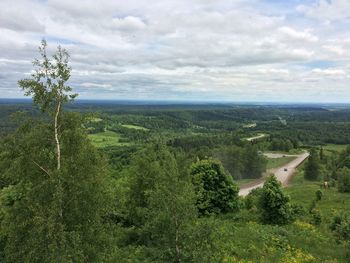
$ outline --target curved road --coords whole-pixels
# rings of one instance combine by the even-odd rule
[[[297,155],[284,155],[287,156],[294,156],[298,157],[296,158],[287,164],[282,166],[278,168],[271,169],[267,171],[267,174],[274,174],[278,180],[282,183],[283,186],[287,186],[291,178],[295,172],[297,167],[302,163],[309,157],[309,153],[305,151],[305,153]],[[262,187],[264,183],[264,178],[261,178],[251,183],[244,185],[241,186],[239,193],[240,196],[244,196],[248,195],[250,191],[256,188]],[[279,158],[283,156],[283,154],[264,154],[270,158]]]

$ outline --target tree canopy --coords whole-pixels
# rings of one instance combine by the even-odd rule
[[[233,181],[232,177],[228,174],[226,172],[219,161],[211,160],[202,160],[193,164],[191,167],[190,173],[192,177],[192,181],[194,185],[197,199],[197,205],[198,209],[201,214],[224,213],[234,211],[239,208],[238,201],[238,194],[239,188]]]

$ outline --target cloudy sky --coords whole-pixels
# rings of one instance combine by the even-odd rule
[[[43,37],[47,40],[51,51],[59,44],[68,49],[71,55],[72,77],[70,83],[83,99],[119,99],[186,100],[307,102],[350,102],[350,0],[153,0],[47,0],[0,0],[0,98],[20,98],[23,92],[17,87],[17,80],[28,76],[32,69],[31,61],[37,56],[37,47]]]

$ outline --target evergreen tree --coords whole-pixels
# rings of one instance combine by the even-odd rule
[[[211,160],[204,160],[196,162],[192,166],[190,172],[195,189],[197,200],[197,205],[198,209],[201,214],[222,213],[230,212],[238,209],[238,196],[239,188],[233,181],[232,177],[227,174],[219,161]]]
[[[289,197],[284,194],[282,188],[281,183],[277,180],[275,176],[269,176],[265,182],[259,197],[259,209],[261,213],[261,219],[263,223],[268,224],[276,224],[281,225],[289,223],[292,219],[292,210]]]
[[[319,178],[320,174],[320,165],[319,156],[316,150],[316,149],[313,148],[310,152],[310,155],[307,162],[306,161],[305,169],[305,173],[304,175],[305,179],[310,180],[316,180]]]

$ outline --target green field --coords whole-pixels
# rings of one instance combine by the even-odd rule
[[[89,134],[88,136],[92,142],[96,147],[101,148],[113,146],[126,146],[131,144],[127,142],[120,142],[121,138],[122,139],[120,135],[118,133],[111,131],[105,131],[103,132],[102,132],[94,134]]]
[[[340,145],[334,144],[328,144],[323,146],[323,151],[325,156],[331,156],[335,154],[338,154],[347,148],[350,145],[342,144],[338,144]]]
[[[341,145],[333,144],[328,144],[324,146],[323,147],[324,150],[328,150],[333,151],[340,152],[346,149],[349,145],[345,144],[339,144]]]
[[[268,158],[267,167],[267,169],[270,169],[280,167],[290,162],[296,158],[297,157],[282,157],[280,158]]]
[[[128,124],[124,124],[120,126],[122,126],[122,127],[131,129],[142,130],[147,131],[150,130],[144,127],[135,125]]]

